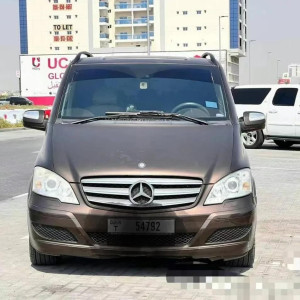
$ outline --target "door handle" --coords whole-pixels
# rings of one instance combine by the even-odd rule
[[[277,110],[270,110],[269,113],[274,114],[278,112]]]

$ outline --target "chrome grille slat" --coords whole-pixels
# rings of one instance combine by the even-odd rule
[[[167,178],[145,178],[141,177],[127,178],[126,177],[122,178],[117,178],[113,177],[115,178],[93,178],[85,179],[81,180],[82,184],[113,184],[111,185],[118,184],[126,184],[131,185],[135,183],[140,181],[144,181],[152,185],[201,185],[203,182],[200,180],[189,179]]]
[[[137,177],[108,177],[104,178],[86,178],[81,181],[82,187],[88,201],[96,205],[106,205],[124,207],[147,208],[155,208],[173,206],[188,205],[194,203],[201,190],[202,180],[183,178],[179,178]],[[151,185],[153,188],[153,193],[154,199],[152,203],[144,206],[133,204],[129,199],[129,195],[130,187],[139,182],[144,182]]]
[[[128,188],[116,188],[96,187],[84,186],[83,189],[85,193],[89,193],[107,195],[116,195],[127,196],[128,194]],[[154,193],[154,197],[161,196],[168,196],[183,195],[198,194],[199,192],[199,188],[186,188],[178,189],[180,188],[172,189],[167,189],[155,188]]]
[[[132,207],[136,207],[136,205],[132,204],[129,200],[125,199],[119,199],[109,198],[99,197],[87,196],[88,201],[92,203],[103,204],[108,205],[121,206]],[[186,198],[167,200],[154,200],[153,203],[145,207],[157,207],[178,205],[189,204],[193,203],[195,201],[195,197],[193,198]]]

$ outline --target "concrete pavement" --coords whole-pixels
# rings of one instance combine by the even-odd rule
[[[248,151],[257,185],[258,201],[258,220],[256,240],[256,261],[253,269],[225,269],[217,270],[211,265],[208,273],[206,266],[194,262],[128,258],[111,260],[93,260],[77,258],[68,258],[62,265],[47,267],[32,267],[29,260],[28,249],[28,237],[26,221],[26,197],[23,196],[0,201],[0,298],[5,299],[19,298],[58,299],[66,298],[75,299],[89,298],[94,299],[282,299],[300,299],[300,220],[299,216],[300,206],[300,146],[287,151],[280,150],[269,142],[263,149]],[[33,158],[28,154],[41,144],[42,136],[37,137],[24,137],[19,145],[17,140],[8,141],[7,152],[13,152],[11,147],[19,147],[29,153],[13,165],[16,171],[25,165],[28,170],[33,163]],[[18,196],[10,186],[6,194]],[[24,184],[16,175],[15,185]],[[214,278],[210,275],[213,268],[213,274],[220,274]],[[11,159],[18,159],[11,153]],[[3,185],[1,180],[0,188],[2,192]],[[17,192],[27,193],[24,189]],[[31,146],[25,146],[28,142]]]

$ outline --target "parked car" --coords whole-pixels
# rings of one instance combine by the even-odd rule
[[[280,148],[288,148],[295,144],[300,143],[300,95],[299,91],[300,85],[250,85],[246,86],[238,86],[232,89],[232,92],[235,103],[238,116],[241,117],[245,111],[256,111],[264,113],[266,117],[266,125],[265,129],[246,133],[243,134],[243,141],[246,148],[257,148],[261,147],[265,140],[273,140]]]
[[[24,97],[20,97],[12,96],[14,97],[10,97],[5,100],[10,102],[9,103],[9,104],[14,105],[33,105],[33,102],[28,99]]]
[[[263,130],[265,123],[264,114],[255,112],[245,112],[239,124],[230,90],[222,68],[211,54],[207,53],[201,58],[139,57],[93,57],[88,52],[78,54],[66,71],[53,106],[43,146],[38,156],[30,185],[28,197],[29,246],[31,262],[35,265],[56,264],[61,256],[77,256],[99,258],[130,256],[187,257],[217,261],[233,266],[251,267],[254,261],[255,249],[256,208],[257,201],[255,186],[248,159],[240,138],[241,131]],[[44,112],[37,110],[24,113],[24,125],[30,128],[40,128],[44,121]],[[80,58],[84,53],[88,58]]]

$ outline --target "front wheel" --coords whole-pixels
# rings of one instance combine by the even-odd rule
[[[226,261],[224,261],[222,265],[230,267],[245,267],[252,268],[254,263],[255,257],[255,244],[252,249],[244,256],[240,258],[232,260]]]
[[[294,143],[290,141],[278,140],[274,140],[274,143],[280,148],[287,149],[291,147]]]
[[[60,257],[43,254],[39,252],[32,247],[30,243],[29,244],[29,248],[30,258],[32,265],[38,265],[36,266],[45,265],[55,265],[59,263],[60,259]]]
[[[260,130],[258,131],[254,131],[243,133],[242,134],[242,138],[245,148],[251,149],[255,149],[259,148],[263,145],[264,141],[264,136],[262,131]]]

